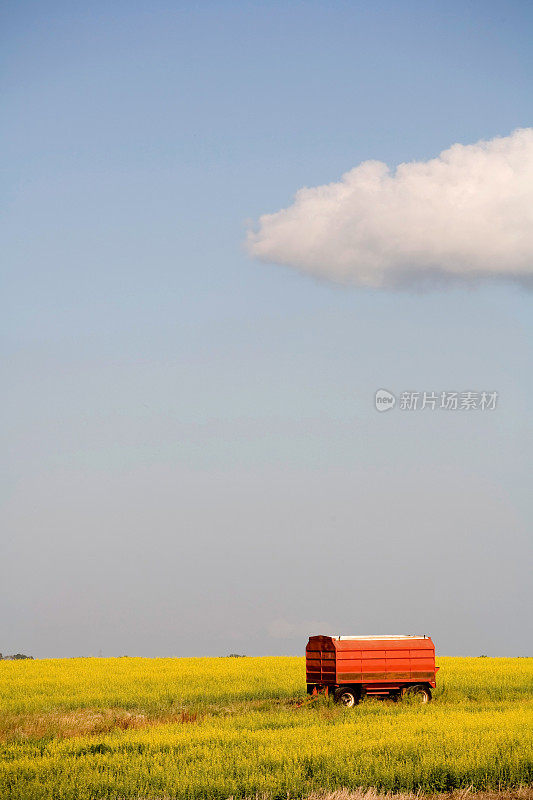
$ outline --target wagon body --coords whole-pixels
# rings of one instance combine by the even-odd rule
[[[426,636],[392,635],[370,636],[331,636],[319,635],[310,637],[306,649],[306,677],[308,694],[323,690],[334,691],[344,686],[355,688],[359,695],[379,695],[400,694],[411,686],[436,687],[435,649],[431,638]]]

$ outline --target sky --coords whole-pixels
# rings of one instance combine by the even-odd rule
[[[0,652],[39,656],[181,656],[302,654],[309,634],[431,634],[440,655],[531,655],[531,512],[532,294],[527,282],[504,279],[532,263],[512,245],[506,261],[478,231],[474,249],[467,225],[460,250],[446,250],[450,238],[409,241],[398,261],[391,237],[402,202],[380,216],[380,198],[368,210],[380,279],[368,278],[362,239],[353,240],[367,201],[342,205],[344,228],[336,229],[336,210],[318,258],[308,209],[298,216],[290,249],[264,221],[284,222],[301,196],[314,198],[321,185],[342,196],[343,176],[368,161],[383,162],[394,180],[453,147],[504,139],[532,125],[533,6],[526,2],[159,2],[19,2],[2,5],[3,178],[1,351],[3,443],[0,537]],[[496,408],[440,409],[442,392],[497,393]],[[474,280],[417,280],[429,259],[435,270],[468,270],[479,255]],[[501,195],[489,179],[491,230],[500,223]],[[383,388],[395,396],[394,409],[377,412],[374,393]],[[414,271],[416,280],[390,279],[396,267]],[[452,204],[432,205],[445,225]],[[522,173],[518,166],[507,182],[512,196]],[[424,391],[439,398],[421,409]],[[482,271],[488,260],[497,279]]]

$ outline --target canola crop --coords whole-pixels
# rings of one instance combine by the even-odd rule
[[[58,800],[91,800],[95,798],[240,798],[258,795],[274,798],[297,798],[338,788],[375,787],[384,791],[445,791],[459,788],[490,789],[533,784],[533,659],[439,658],[438,687],[429,706],[367,699],[354,709],[342,708],[325,699],[299,708],[297,702],[305,699],[305,667],[303,658],[128,659],[124,658],[0,662],[0,797],[12,800],[51,798]]]

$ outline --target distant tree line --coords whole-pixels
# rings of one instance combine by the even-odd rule
[[[1,652],[0,654],[0,660],[18,660],[29,659],[33,660],[33,656],[29,656],[24,654],[18,653],[16,654],[3,656]]]

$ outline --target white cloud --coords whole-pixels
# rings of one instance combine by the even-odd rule
[[[331,626],[324,622],[316,621],[307,621],[294,623],[283,619],[277,619],[271,621],[267,626],[267,631],[270,637],[280,639],[288,639],[306,637],[320,633],[327,633],[331,630]]]
[[[516,130],[512,135],[465,146],[457,143],[430,161],[403,163],[393,172],[381,161],[366,161],[345,174],[339,182],[298,191],[291,206],[276,213],[261,216],[256,230],[248,233],[248,249],[253,256],[265,261],[289,265],[326,279],[370,287],[395,287],[420,284],[436,279],[472,281],[483,279],[506,279],[531,283],[533,274],[533,128]]]

